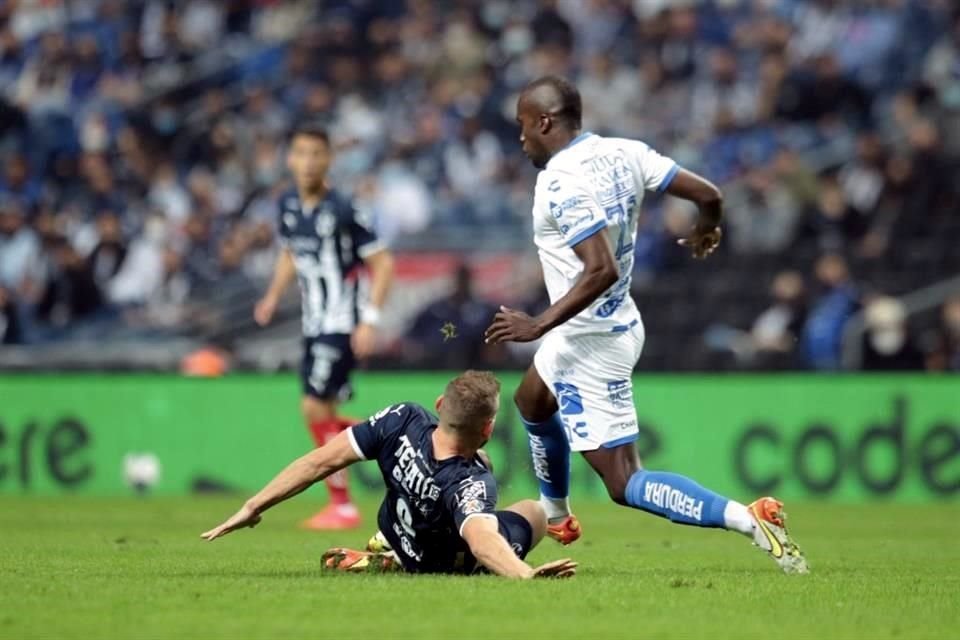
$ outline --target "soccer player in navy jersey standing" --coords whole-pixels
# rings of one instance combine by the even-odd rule
[[[282,294],[296,277],[301,293],[303,338],[302,379],[302,413],[317,447],[324,446],[352,422],[337,416],[338,404],[351,398],[350,374],[357,360],[366,358],[372,353],[383,304],[389,291],[393,272],[393,260],[390,253],[378,240],[371,227],[371,221],[345,196],[330,188],[326,180],[332,157],[329,135],[322,128],[306,126],[297,129],[292,136],[286,161],[296,187],[281,196],[278,206],[278,231],[282,246],[268,290],[255,307],[254,318],[262,327],[270,323]],[[303,523],[305,527],[320,530],[354,528],[360,525],[359,513],[349,496],[346,472],[330,475],[326,481],[331,500],[326,508]],[[370,271],[369,283],[363,274],[364,266]]]

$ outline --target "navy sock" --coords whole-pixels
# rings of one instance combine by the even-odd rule
[[[521,418],[527,430],[534,470],[539,482],[540,491],[543,496],[560,499],[568,497],[570,477],[570,444],[558,412],[544,422],[533,423]]]
[[[689,478],[675,473],[641,470],[634,473],[627,483],[625,499],[628,505],[667,518],[676,523],[705,527],[724,527],[724,510],[730,500],[705,488]]]

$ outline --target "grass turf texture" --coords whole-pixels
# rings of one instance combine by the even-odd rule
[[[509,582],[493,577],[339,575],[320,572],[318,558],[329,545],[362,546],[372,528],[374,504],[364,504],[367,526],[358,531],[321,534],[299,531],[294,525],[318,504],[305,496],[272,510],[256,530],[239,532],[209,544],[197,535],[231,513],[241,500],[217,498],[145,499],[34,499],[3,497],[0,504],[0,638],[72,638],[409,637],[414,638],[485,637],[645,637],[774,638],[813,637],[927,638],[952,636],[960,619],[960,550],[955,539],[958,506],[876,506],[788,505],[793,532],[808,554],[814,572],[808,576],[782,576],[774,563],[736,534],[671,525],[654,517],[601,503],[578,505],[586,536],[567,550],[547,539],[530,557],[534,563],[570,554],[581,563],[581,574],[572,581]]]

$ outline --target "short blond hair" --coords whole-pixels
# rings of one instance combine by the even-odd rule
[[[494,417],[499,407],[500,383],[492,372],[468,370],[450,381],[444,390],[443,401],[440,411],[441,421],[448,427],[464,435],[477,435],[487,421]]]

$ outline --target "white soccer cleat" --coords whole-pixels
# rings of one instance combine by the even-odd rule
[[[798,545],[793,541],[788,532],[785,524],[786,514],[782,511],[783,503],[771,497],[764,497],[756,500],[747,507],[756,524],[753,535],[755,545],[768,552],[786,574],[805,574],[810,572],[805,558]]]

